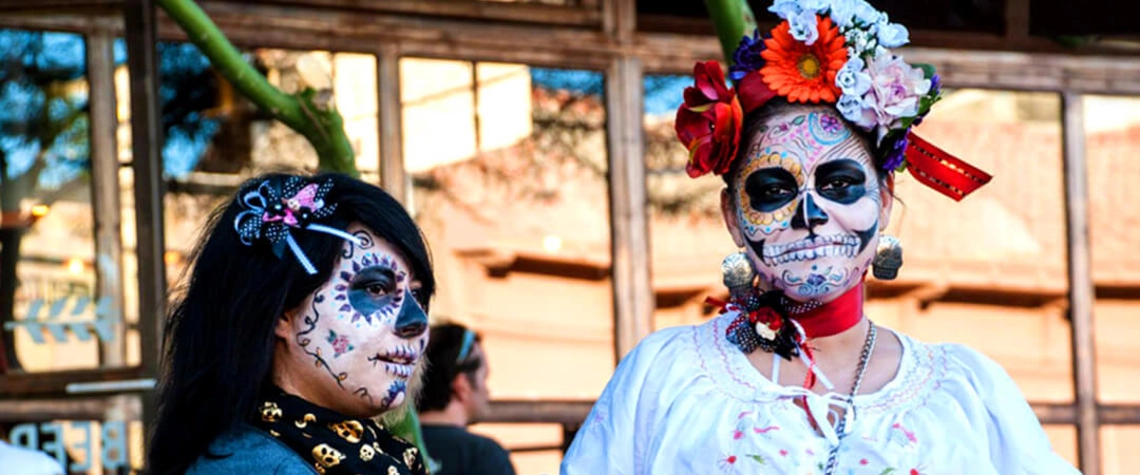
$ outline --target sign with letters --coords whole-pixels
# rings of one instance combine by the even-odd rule
[[[35,345],[47,343],[47,334],[58,343],[65,343],[74,339],[78,341],[87,341],[94,337],[105,342],[112,342],[115,338],[115,324],[119,322],[120,317],[114,310],[110,297],[104,296],[96,303],[88,296],[62,297],[50,302],[44,299],[34,299],[29,302],[24,317],[5,324],[5,329],[11,331],[21,327],[25,329]],[[94,307],[94,318],[88,318],[90,307]]]
[[[16,425],[10,431],[8,439],[12,445],[46,453],[57,460],[64,467],[67,462],[66,454],[70,451],[76,458],[85,462],[72,462],[68,468],[69,472],[86,473],[92,469],[91,465],[93,460],[100,460],[104,470],[113,471],[128,465],[126,425],[123,421],[113,421],[101,422],[99,429],[93,428],[92,421],[72,421],[68,422],[30,423]],[[77,440],[65,445],[64,436],[66,428],[68,434],[80,433]],[[97,437],[100,441],[100,453],[97,458],[91,442]]]

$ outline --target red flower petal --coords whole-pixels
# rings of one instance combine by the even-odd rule
[[[757,70],[749,73],[739,82],[737,87],[740,102],[744,113],[750,112],[759,108],[776,96],[776,92],[770,89]]]

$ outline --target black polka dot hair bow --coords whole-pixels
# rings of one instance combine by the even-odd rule
[[[283,183],[266,180],[260,183],[257,188],[239,197],[239,203],[244,208],[235,219],[234,226],[243,244],[250,246],[259,239],[267,239],[278,258],[283,257],[286,247],[290,250],[309,274],[317,274],[316,269],[296,242],[291,233],[292,229],[302,229],[326,233],[355,242],[356,237],[344,231],[319,224],[314,221],[331,216],[337,205],[325,203],[324,197],[332,187],[331,179],[320,184],[298,177],[287,177]]]

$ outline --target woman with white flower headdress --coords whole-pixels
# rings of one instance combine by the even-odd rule
[[[670,328],[654,333],[623,359],[568,451],[561,467],[564,474],[772,473],[849,474],[1071,474],[1077,471],[1053,451],[1037,419],[1012,379],[999,365],[975,350],[956,344],[927,344],[874,324],[863,312],[864,278],[869,270],[879,279],[893,279],[901,265],[902,249],[896,238],[879,235],[888,225],[894,198],[894,175],[905,170],[935,190],[958,201],[990,180],[988,175],[928,143],[912,132],[940,96],[940,80],[930,66],[909,64],[889,50],[908,42],[908,31],[863,0],[777,0],[770,10],[783,20],[767,34],[745,35],[732,55],[731,88],[715,60],[695,65],[695,86],[687,88],[675,124],[678,137],[689,150],[688,174],[695,178],[711,172],[723,178],[722,209],[728,231],[742,251],[727,257],[722,265],[729,301],[709,301],[723,309],[719,317],[699,326]]]

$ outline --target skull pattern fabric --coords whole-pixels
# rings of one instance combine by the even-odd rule
[[[310,403],[296,396],[285,393],[277,387],[272,387],[263,398],[250,422],[279,440],[307,461],[316,472],[323,475],[356,474],[409,475],[428,475],[422,456],[415,446],[395,436],[371,420],[357,420]]]

